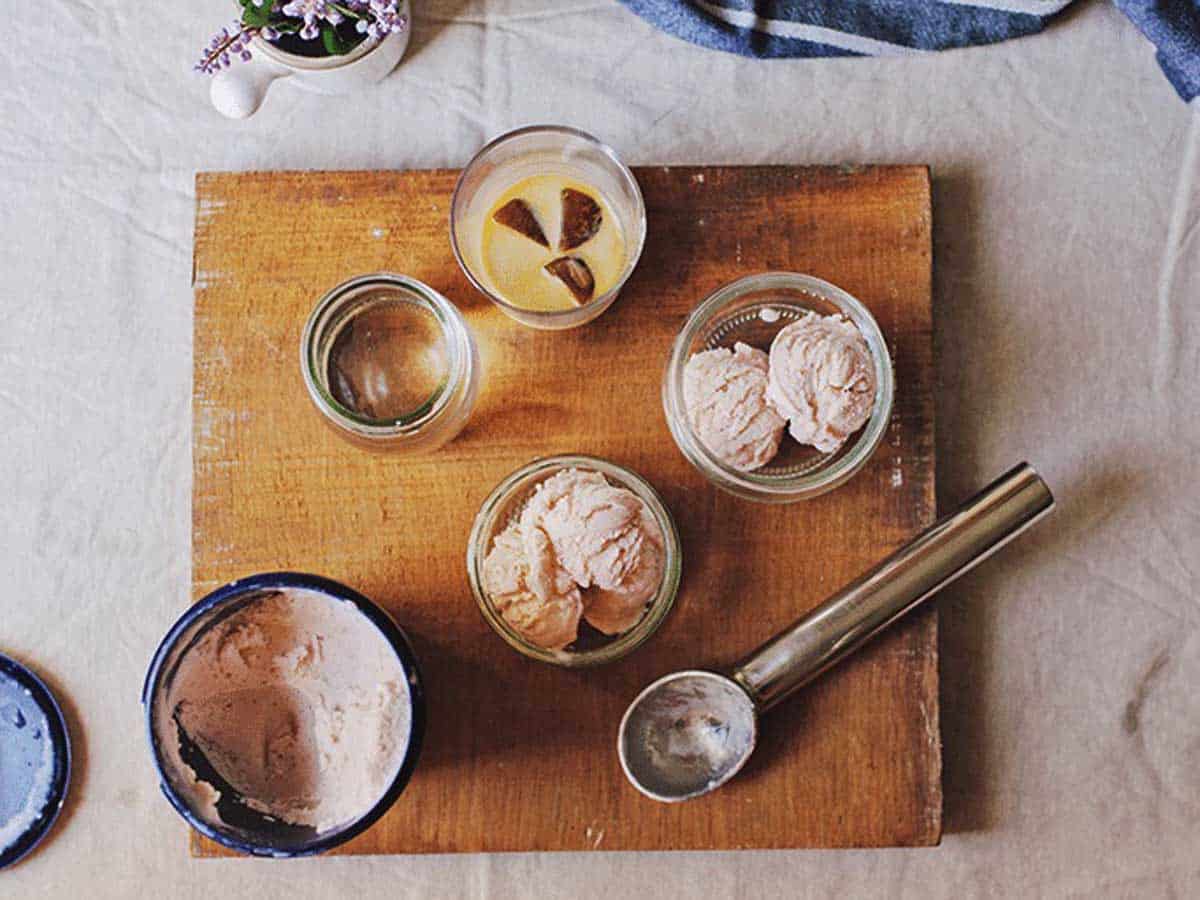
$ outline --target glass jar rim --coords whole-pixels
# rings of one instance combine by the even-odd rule
[[[590,320],[589,313],[603,310],[613,302],[632,274],[639,262],[644,249],[647,224],[644,198],[640,186],[629,167],[622,161],[611,146],[585,131],[569,126],[545,124],[534,124],[508,131],[487,142],[468,162],[461,171],[451,196],[449,226],[451,248],[459,267],[474,287],[503,310],[549,323],[571,320],[576,317],[582,317],[581,325]],[[487,287],[468,264],[460,247],[456,225],[460,193],[471,170],[496,149],[511,140],[538,133],[564,135],[579,139],[592,145],[613,164],[620,177],[637,200],[635,218],[639,227],[639,238],[633,252],[629,254],[620,277],[609,290],[593,298],[581,306],[560,310],[541,310],[529,309],[512,304]]]
[[[567,668],[589,667],[617,661],[644,644],[658,629],[674,605],[682,573],[682,549],[678,530],[673,518],[658,492],[646,479],[626,467],[601,458],[583,454],[561,454],[534,459],[510,473],[488,494],[474,520],[467,545],[468,579],[477,604],[485,620],[508,645],[529,658]],[[496,518],[517,489],[531,490],[530,479],[544,473],[549,478],[556,470],[575,468],[595,471],[633,491],[649,509],[664,537],[664,567],[662,581],[640,620],[629,630],[614,637],[610,642],[592,650],[572,652],[549,650],[527,641],[502,618],[483,589],[481,570],[497,525]]]
[[[864,466],[881,443],[890,422],[895,391],[893,364],[887,342],[873,315],[862,302],[838,286],[811,275],[782,271],[772,271],[744,276],[718,288],[702,300],[688,316],[672,344],[661,396],[669,428],[679,449],[692,464],[719,487],[744,498],[769,503],[786,503],[821,495],[845,483]],[[847,452],[808,471],[788,476],[764,475],[736,470],[717,458],[694,433],[687,415],[683,394],[683,378],[693,340],[716,318],[727,304],[747,294],[774,290],[789,290],[831,303],[850,319],[866,341],[874,363],[876,378],[876,397],[870,418]]]
[[[471,339],[465,322],[454,304],[437,291],[420,281],[398,273],[378,272],[355,277],[336,285],[318,300],[306,323],[301,340],[301,367],[306,387],[314,404],[327,419],[345,430],[364,437],[381,438],[415,434],[436,420],[446,411],[458,385],[471,377],[473,358],[469,345]],[[385,288],[416,299],[433,315],[446,342],[450,362],[446,376],[431,396],[412,413],[397,417],[375,418],[363,415],[341,403],[329,388],[327,372],[322,372],[320,348],[330,326],[341,323],[335,314],[340,306],[353,301],[371,288]]]

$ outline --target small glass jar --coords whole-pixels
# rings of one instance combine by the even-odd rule
[[[861,302],[834,285],[814,277],[797,273],[776,272],[747,276],[720,288],[694,308],[675,339],[665,374],[662,393],[664,409],[672,436],[684,456],[713,484],[740,497],[761,502],[784,503],[815,497],[842,485],[866,464],[884,437],[891,415],[894,391],[892,362],[885,339],[872,315]],[[868,422],[837,451],[828,454],[797,443],[786,435],[777,457],[763,467],[752,471],[737,471],[716,457],[695,434],[688,416],[683,393],[684,371],[692,354],[721,347],[732,348],[738,341],[767,352],[777,332],[812,312],[823,315],[842,314],[852,322],[864,338],[874,363],[876,390],[874,405]]]
[[[461,314],[449,300],[425,284],[400,274],[378,273],[355,278],[330,290],[316,305],[304,329],[301,344],[301,367],[308,393],[320,414],[341,436],[365,447],[414,453],[431,452],[454,438],[467,422],[477,399],[480,364],[475,341]]]
[[[646,235],[646,213],[641,191],[631,171],[618,158],[613,149],[585,132],[562,126],[529,126],[500,136],[481,149],[462,171],[451,200],[450,237],[455,258],[471,283],[510,317],[530,327],[548,330],[569,329],[590,322],[611,306],[640,259]],[[603,195],[620,225],[625,245],[625,265],[615,285],[577,308],[547,311],[522,308],[502,298],[493,288],[483,262],[483,224],[496,200],[508,189],[525,178],[555,173],[592,186]]]
[[[656,491],[647,481],[628,469],[603,459],[582,455],[561,455],[532,461],[509,475],[487,497],[475,519],[468,542],[467,563],[469,582],[478,605],[486,621],[506,643],[529,658],[568,668],[588,667],[614,661],[627,655],[640,646],[659,628],[674,603],[681,574],[682,554],[678,532],[670,513]],[[570,468],[601,473],[612,485],[630,490],[645,504],[662,534],[664,542],[664,563],[662,581],[639,621],[629,630],[618,635],[581,638],[564,650],[551,650],[532,644],[506,622],[483,588],[482,567],[496,535],[518,517],[537,485],[561,471]]]

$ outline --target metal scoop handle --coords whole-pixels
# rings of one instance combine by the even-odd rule
[[[1052,509],[1055,501],[1048,487],[1028,463],[1021,463],[951,513],[749,655],[734,669],[733,678],[745,689],[761,711],[765,711],[832,666],[1011,540]]]

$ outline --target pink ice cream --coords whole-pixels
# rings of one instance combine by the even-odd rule
[[[399,657],[383,635],[353,604],[307,588],[261,591],[224,617],[188,632],[171,676],[163,680],[154,700],[154,731],[165,772],[196,812],[211,825],[221,823],[220,792],[208,773],[194,769],[195,759],[184,751],[183,734],[199,748],[220,777],[240,794],[248,806],[285,823],[324,832],[359,819],[383,797],[401,769],[412,734],[411,689]]]
[[[786,422],[767,401],[768,375],[768,355],[739,341],[733,349],[719,348],[694,354],[685,366],[683,386],[684,401],[689,421],[698,438],[715,456],[733,468],[742,471],[757,469],[768,463],[778,450]]]
[[[665,552],[661,531],[651,517],[643,509],[640,518],[637,550],[632,565],[628,566],[624,575],[613,587],[607,588],[597,582],[594,589],[585,594],[585,618],[596,629],[606,634],[618,634],[629,630],[640,620],[649,602],[661,585],[665,563]]]
[[[527,534],[541,532],[548,536],[559,563],[583,589],[595,585],[609,590],[618,586],[638,561],[643,538],[642,521],[643,504],[639,498],[628,490],[610,485],[601,473],[567,468],[541,483],[521,515],[521,522]]]
[[[548,541],[543,533],[527,536],[517,521],[496,536],[482,569],[482,586],[501,616],[528,641],[538,646],[558,650],[575,640],[583,607],[579,588],[556,563]]]
[[[767,398],[777,411],[789,421],[789,432],[799,443],[812,445],[824,453],[835,453],[850,436],[868,421],[875,403],[876,381],[872,357],[865,340],[854,324],[841,315],[823,316],[813,313],[781,329],[770,347]]]
[[[504,618],[534,644],[558,650],[575,640],[580,613],[592,626],[607,634],[620,634],[637,624],[662,581],[665,558],[663,535],[644,504],[632,491],[611,485],[600,473],[566,468],[539,485],[518,520],[497,536],[484,564],[483,585]]]

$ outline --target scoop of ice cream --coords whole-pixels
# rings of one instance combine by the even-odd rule
[[[661,584],[665,562],[663,534],[643,501],[632,491],[610,484],[601,473],[571,468],[560,471],[537,486],[517,521],[496,536],[482,567],[482,586],[501,616],[530,642],[549,649],[561,649],[575,640],[581,616],[605,634],[619,634],[634,626]]]
[[[596,629],[606,634],[620,634],[632,628],[644,615],[647,604],[657,592],[662,582],[665,564],[665,553],[661,531],[648,512],[642,509],[637,543],[631,554],[632,561],[621,580],[613,587],[596,587],[585,595],[584,618]]]
[[[583,615],[592,626],[613,635],[628,630],[641,618],[646,604],[660,586],[664,565],[663,538],[644,503],[630,490],[612,485],[598,472],[565,468],[540,485],[523,512],[520,522],[527,533],[541,532],[547,536],[558,563],[585,592]]]
[[[690,424],[700,440],[716,457],[735,469],[745,471],[756,469],[769,462],[778,450],[786,422],[766,400],[768,381],[768,355],[739,341],[733,349],[719,348],[694,354],[685,366],[683,387],[684,401]]]
[[[873,361],[865,339],[854,325],[841,315],[823,316],[813,313],[781,329],[770,347],[767,398],[779,413],[789,420],[788,431],[798,442],[811,445],[826,453],[833,453],[869,419],[875,402],[876,385]]]
[[[527,534],[544,533],[551,543],[559,565],[584,589],[596,585],[610,589],[621,583],[636,560],[642,534],[640,527],[641,501],[630,491],[610,485],[601,473],[566,468],[543,482],[531,498],[521,516],[521,522]]]
[[[555,650],[561,649],[575,640],[582,609],[579,587],[558,564],[548,537],[538,528],[527,533],[515,522],[495,537],[482,568],[482,587],[504,620],[530,642],[538,646]]]

